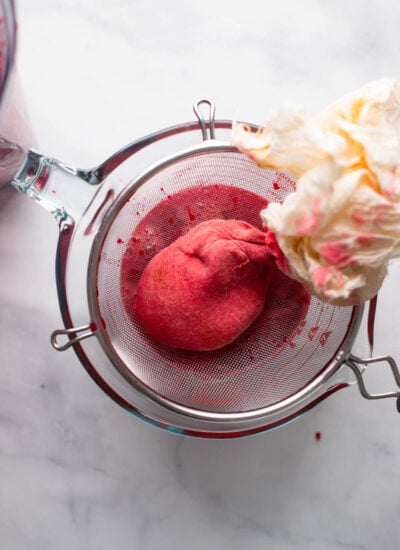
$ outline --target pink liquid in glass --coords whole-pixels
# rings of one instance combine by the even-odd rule
[[[0,0],[0,186],[8,184],[20,167],[25,157],[27,151],[33,144],[32,132],[15,64],[16,24],[14,10],[14,4],[12,0]]]

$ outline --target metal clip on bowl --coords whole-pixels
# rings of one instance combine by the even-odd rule
[[[400,391],[395,391],[379,393],[372,393],[367,390],[362,373],[363,373],[363,366],[375,363],[384,362],[388,363],[391,369],[393,376],[398,388],[400,389],[400,373],[397,365],[394,359],[388,355],[379,356],[365,359],[361,359],[351,354],[345,363],[351,368],[355,375],[361,395],[365,398],[371,400],[394,397],[397,398],[397,409],[400,413]]]

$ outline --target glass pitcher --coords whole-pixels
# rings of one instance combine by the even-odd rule
[[[33,144],[32,131],[24,102],[15,62],[17,31],[17,23],[15,13],[15,5],[13,0],[0,0],[0,187],[10,182],[22,163],[27,151]]]

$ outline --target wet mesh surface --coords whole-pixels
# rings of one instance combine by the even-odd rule
[[[272,281],[262,315],[233,344],[214,352],[195,352],[172,349],[155,343],[146,336],[133,315],[136,285],[142,271],[154,254],[201,221],[218,218],[241,219],[261,228],[259,212],[267,203],[279,201],[294,189],[295,183],[285,174],[260,169],[251,161],[239,153],[219,152],[196,155],[170,165],[154,175],[130,195],[116,216],[107,233],[98,260],[97,287],[97,303],[111,351],[123,365],[123,369],[148,386],[151,391],[173,402],[198,410],[222,413],[244,412],[267,407],[294,395],[312,381],[336,355],[346,337],[354,308],[337,308],[309,298],[301,286],[277,271]]]

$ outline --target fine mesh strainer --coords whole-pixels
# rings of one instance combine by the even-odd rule
[[[232,123],[214,121],[214,106],[206,99],[194,104],[198,122],[173,127],[133,143],[93,170],[76,170],[31,152],[14,184],[54,213],[60,224],[60,239],[57,257],[57,273],[60,303],[66,329],[55,331],[52,336],[53,346],[60,351],[73,347],[84,366],[101,387],[125,408],[160,426],[187,434],[212,437],[238,436],[268,429],[294,418],[334,391],[349,384],[352,370],[364,396],[370,398],[399,397],[399,391],[371,395],[364,386],[362,372],[365,364],[380,361],[388,363],[400,388],[400,376],[394,360],[387,356],[362,360],[352,355],[351,350],[364,316],[364,307],[335,307],[310,298],[300,284],[288,278],[277,269],[274,273],[264,309],[258,319],[233,344],[212,352],[197,352],[174,349],[157,344],[148,338],[135,318],[133,310],[137,283],[144,268],[156,253],[202,221],[218,218],[243,220],[261,228],[259,212],[267,202],[280,201],[295,188],[295,183],[287,174],[261,169],[228,142],[215,140],[215,127],[227,132]],[[80,206],[54,203],[54,185],[62,186],[65,179],[102,185],[76,223]],[[191,140],[201,126],[203,142],[166,155],[163,160],[140,168],[140,154],[168,141],[172,149],[180,139]],[[204,104],[208,106],[210,115],[207,124],[200,111]],[[62,335],[68,338],[64,344],[60,339]]]

